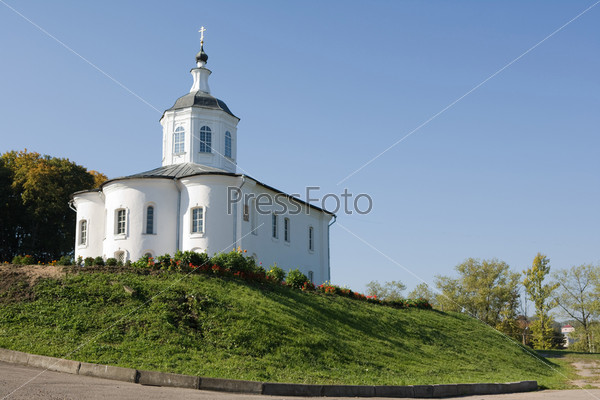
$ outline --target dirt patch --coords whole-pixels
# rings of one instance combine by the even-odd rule
[[[2,264],[0,267],[0,278],[4,277],[5,275],[20,276],[26,277],[32,286],[39,278],[51,278],[58,279],[64,277],[65,273],[62,267],[58,266],[40,265],[25,265],[23,266],[7,264]]]
[[[572,381],[571,380],[571,384],[581,387],[589,386],[596,387],[600,388],[600,364],[594,361],[576,361],[571,364],[576,368],[578,376],[584,379],[580,379]]]
[[[21,266],[6,264],[0,264],[0,302],[14,302],[30,300],[34,299],[34,293],[33,288],[38,280],[44,278],[50,278],[59,279],[65,276],[65,272],[63,271],[63,267],[36,265]]]

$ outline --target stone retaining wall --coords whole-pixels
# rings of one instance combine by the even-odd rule
[[[97,377],[154,386],[166,386],[205,390],[285,396],[380,397],[430,398],[439,398],[472,395],[497,394],[533,391],[538,389],[537,381],[526,381],[507,383],[447,384],[439,385],[386,386],[361,385],[320,385],[273,383],[202,377],[133,369],[95,364],[36,355],[0,348],[0,361],[21,364],[53,371]]]

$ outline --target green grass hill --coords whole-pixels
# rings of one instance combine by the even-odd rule
[[[90,362],[211,377],[281,382],[339,384],[372,384],[393,385],[537,380],[542,386],[558,388],[562,384],[561,367],[547,361],[481,323],[465,315],[418,309],[395,309],[339,296],[330,296],[271,285],[196,274],[170,273],[145,274],[127,269],[65,269],[63,273],[58,266],[50,276],[35,279],[35,267],[0,266],[0,347],[45,355]],[[124,290],[124,286],[134,290],[133,295]]]

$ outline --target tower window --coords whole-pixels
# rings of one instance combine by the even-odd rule
[[[204,153],[211,153],[212,151],[211,147],[212,137],[211,129],[207,126],[202,126],[200,129],[200,145],[199,152]]]
[[[204,217],[203,208],[201,207],[197,207],[192,209],[191,220],[191,232],[194,233],[203,233],[204,231]]]
[[[284,238],[285,242],[290,242],[290,222],[289,218],[284,218]]]
[[[226,131],[225,136],[225,156],[229,158],[232,158],[232,142],[231,133],[228,131]]]
[[[86,245],[87,243],[87,220],[81,220],[80,223],[80,237],[79,244],[82,245]]]
[[[185,131],[183,127],[177,127],[174,133],[173,138],[173,153],[176,154],[180,154],[184,152],[185,136]]]
[[[272,237],[276,239],[277,237],[278,239],[278,215],[274,214],[272,214]]]
[[[308,247],[309,251],[313,251],[314,249],[314,230],[312,226],[308,228]]]
[[[119,209],[117,210],[116,211],[116,215],[115,234],[118,234],[116,235],[125,234],[126,232],[126,210],[124,209]]]
[[[146,210],[146,234],[154,234],[154,206],[148,206]]]

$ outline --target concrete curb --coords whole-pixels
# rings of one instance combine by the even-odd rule
[[[506,383],[448,384],[432,385],[395,386],[349,385],[322,385],[273,383],[203,377],[141,370],[74,361],[51,357],[36,355],[0,348],[0,361],[11,363],[22,364],[54,371],[136,383],[153,386],[165,386],[205,390],[269,395],[292,396],[299,396],[374,397],[437,398],[453,397],[471,395],[500,394],[533,391],[538,389],[537,381],[525,381]]]
[[[192,376],[170,373],[166,373],[155,371],[150,371],[138,370],[138,383],[151,386],[164,386],[185,388],[194,389],[199,389],[200,385],[200,377],[196,376]]]
[[[81,375],[91,376],[105,379],[109,379],[133,383],[137,383],[138,371],[134,369],[112,366],[102,365],[82,362],[78,373]]]

